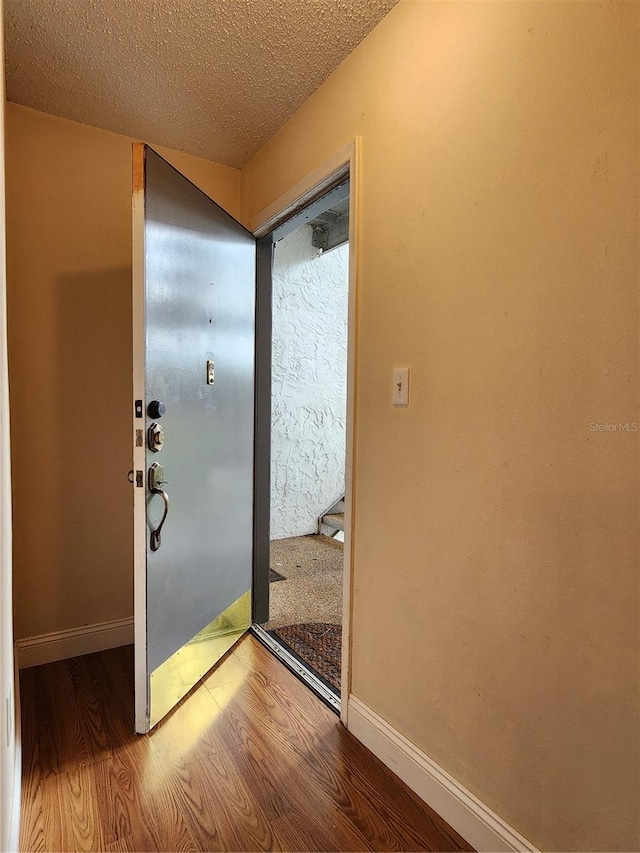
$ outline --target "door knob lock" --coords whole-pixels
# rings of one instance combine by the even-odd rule
[[[165,433],[161,425],[154,422],[148,429],[147,433],[148,439],[148,446],[151,451],[156,452],[160,451],[163,448],[165,440]]]

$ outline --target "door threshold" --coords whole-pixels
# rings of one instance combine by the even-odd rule
[[[337,695],[308,667],[286,649],[263,628],[254,622],[251,626],[251,633],[291,671],[301,680],[323,701],[334,711],[339,715],[341,710],[341,698]]]

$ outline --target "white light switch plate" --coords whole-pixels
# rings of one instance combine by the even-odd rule
[[[409,404],[409,368],[398,368],[393,370],[393,405],[397,407],[407,407]]]

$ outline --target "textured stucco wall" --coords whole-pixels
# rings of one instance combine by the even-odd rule
[[[311,226],[303,226],[279,242],[276,247],[273,274],[273,330],[271,524],[271,539],[315,533],[318,515],[344,492],[346,386],[348,263],[348,246],[342,246],[322,256],[311,246]]]

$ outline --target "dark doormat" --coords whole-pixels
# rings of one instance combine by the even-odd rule
[[[269,574],[269,582],[271,583],[281,581],[287,579],[281,574],[270,567]]]
[[[295,625],[288,625],[276,628],[268,632],[300,660],[313,670],[323,682],[339,695],[340,691],[341,665],[341,626],[327,623],[303,623]]]

